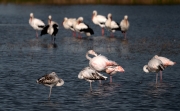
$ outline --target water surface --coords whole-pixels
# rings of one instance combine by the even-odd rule
[[[122,6],[100,5],[76,5],[68,6],[34,5],[15,5],[9,4],[7,5],[0,5],[0,39],[1,37],[0,46],[0,88],[1,110],[30,110],[34,111],[47,110],[74,110],[83,111],[88,110],[92,111],[99,110],[138,111],[180,111],[180,100],[178,99],[180,90],[179,75],[180,70],[178,65],[180,58],[180,41],[179,37],[180,17],[180,6]],[[98,54],[102,54],[118,63],[125,69],[125,73],[118,73],[113,76],[113,84],[109,84],[109,80],[103,81],[103,85],[100,87],[98,81],[93,83],[93,92],[90,94],[89,87],[89,83],[84,80],[79,80],[77,77],[78,73],[85,67],[88,66],[88,61],[85,57],[85,53],[90,49],[95,50]],[[92,23],[91,18],[93,10],[97,10],[99,14],[106,15],[111,12],[114,20],[120,22],[125,14],[129,15],[130,28],[127,34],[127,40],[123,40],[123,36],[120,32],[116,32],[114,38],[110,38],[110,33],[106,30],[104,38],[102,37],[100,28]],[[42,19],[46,24],[47,22],[48,15],[52,14],[52,19],[60,24],[56,40],[57,48],[49,47],[50,41],[51,40],[49,34],[35,39],[35,32],[28,23],[29,15],[32,11],[35,17]],[[175,66],[166,68],[163,75],[163,83],[159,83],[155,86],[155,73],[145,74],[141,68],[156,54],[164,56],[178,63]],[[65,30],[62,25],[61,25],[64,17],[78,17],[80,16],[84,17],[84,21],[92,27],[95,33],[92,37],[86,37],[83,34],[83,39],[73,38],[70,30]],[[51,100],[48,101],[49,87],[37,84],[36,79],[52,71],[56,72],[60,78],[64,79],[65,83],[62,87],[53,87],[52,91]],[[109,77],[107,74],[103,73],[105,75]]]

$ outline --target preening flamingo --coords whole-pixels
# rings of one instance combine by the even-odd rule
[[[156,83],[157,85],[158,73],[159,71],[163,71],[165,68],[161,60],[154,58],[152,58],[148,63],[148,64],[143,67],[144,72],[148,73],[151,72],[155,72],[156,74]]]
[[[50,99],[52,87],[55,86],[62,86],[64,83],[63,79],[59,78],[56,74],[57,73],[53,72],[49,74],[43,76],[37,80],[37,83],[42,84],[46,86],[49,86],[50,87],[49,98]]]
[[[80,79],[84,79],[89,82],[90,82],[90,89],[92,92],[92,87],[91,82],[94,82],[94,80],[106,80],[107,78],[108,77],[104,76],[95,70],[90,67],[88,67],[84,68],[78,75],[79,80]]]

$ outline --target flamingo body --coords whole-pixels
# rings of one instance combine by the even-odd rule
[[[90,82],[90,89],[92,92],[91,82],[94,82],[94,80],[106,80],[107,78],[108,77],[104,76],[95,70],[90,67],[87,67],[85,68],[81,71],[80,72],[78,75],[79,80],[80,79],[84,79],[89,82]]]
[[[52,87],[55,86],[62,86],[64,83],[64,81],[57,76],[55,72],[53,72],[49,74],[43,76],[37,80],[37,83],[42,84],[46,86],[49,86],[50,88],[49,99],[51,95],[51,93]]]

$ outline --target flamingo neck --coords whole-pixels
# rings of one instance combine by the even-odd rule
[[[149,73],[148,66],[149,65],[145,65],[143,68],[143,71],[147,73]]]
[[[86,57],[89,61],[90,60],[93,58],[89,57],[89,53],[87,51],[86,56]]]

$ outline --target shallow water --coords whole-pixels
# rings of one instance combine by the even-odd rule
[[[0,35],[1,39],[0,44],[0,85],[0,93],[1,105],[0,110],[30,110],[34,111],[47,110],[76,110],[81,111],[88,110],[92,111],[99,110],[117,110],[128,111],[132,110],[161,111],[180,111],[180,100],[178,99],[180,90],[179,75],[180,70],[179,68],[178,61],[180,58],[180,48],[179,29],[180,25],[179,21],[180,17],[179,12],[180,6],[122,6],[100,5],[77,5],[67,6],[35,5],[25,6],[8,4],[10,5],[0,5]],[[92,84],[93,90],[92,94],[89,90],[89,83],[84,80],[79,80],[77,77],[78,73],[85,67],[88,66],[88,61],[85,57],[85,53],[90,49],[95,50],[98,54],[102,54],[115,61],[121,65],[125,69],[125,73],[118,73],[113,76],[113,84],[109,84],[109,80],[103,81],[103,85],[100,86],[98,81]],[[93,24],[91,20],[92,11],[96,9],[101,15],[106,15],[111,12],[115,21],[120,22],[125,14],[129,15],[130,28],[127,34],[127,40],[123,40],[123,36],[120,32],[116,32],[114,38],[110,38],[110,33],[106,30],[104,37],[100,36],[101,32],[99,27]],[[50,36],[48,35],[43,36],[38,39],[35,38],[35,32],[28,23],[29,16],[30,12],[33,12],[35,17],[42,19],[46,24],[48,15],[51,14],[54,21],[57,21],[60,25],[56,40],[57,48],[50,47]],[[162,55],[178,63],[172,67],[168,67],[163,73],[163,83],[159,83],[155,86],[155,73],[145,74],[142,69],[142,68],[155,54]],[[70,30],[65,30],[62,25],[61,25],[64,17],[78,17],[83,16],[86,23],[91,27],[92,27],[95,33],[92,37],[86,37],[83,34],[83,39],[73,38]],[[49,87],[37,84],[36,79],[52,71],[56,72],[58,76],[64,80],[65,84],[61,87],[53,87],[52,91],[51,100],[48,101]]]

